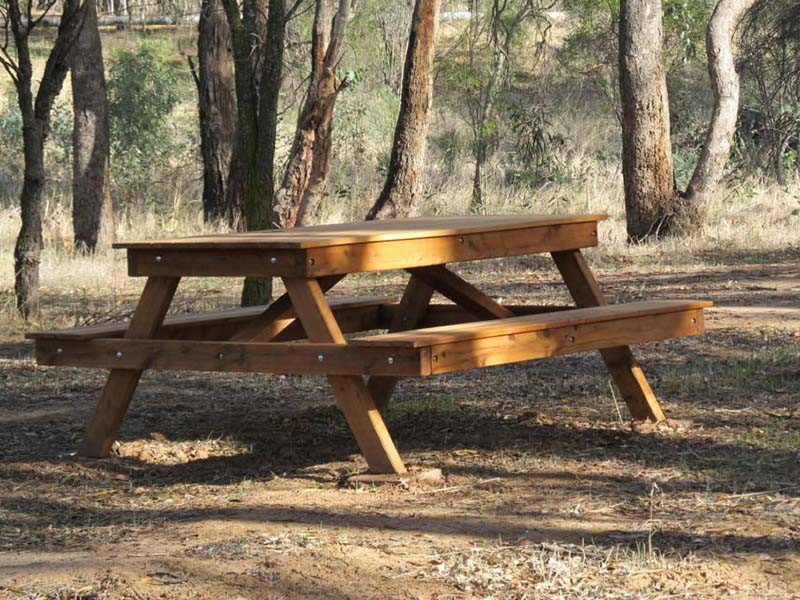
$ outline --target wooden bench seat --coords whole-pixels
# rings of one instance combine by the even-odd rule
[[[265,311],[266,306],[253,306],[251,307],[227,309],[196,314],[170,316],[166,318],[154,337],[155,339],[226,340],[243,326],[255,319]],[[329,305],[344,331],[350,332],[378,329],[381,327],[379,310],[392,302],[396,298],[384,296],[364,296],[362,297],[330,297]],[[28,332],[25,338],[36,340],[57,340],[74,341],[104,338],[122,338],[129,324],[122,322],[116,322],[65,329]],[[305,338],[305,334],[297,322],[296,327],[289,325],[296,319],[292,310],[283,320],[285,328],[278,326],[283,330],[279,340],[288,341]]]
[[[402,350],[419,349],[421,361],[430,360],[429,375],[459,370],[517,362],[551,356],[701,334],[704,328],[703,309],[712,306],[712,302],[680,300],[637,302],[561,311],[396,332],[352,339],[351,344],[360,347]],[[423,363],[423,372],[428,370]]]
[[[711,302],[675,300],[639,302],[549,312],[549,307],[521,306],[515,310],[533,314],[483,321],[475,321],[352,338],[348,344],[328,343],[297,343],[197,339],[201,327],[225,326],[230,330],[231,321],[255,318],[264,308],[260,307],[222,311],[189,317],[179,316],[166,320],[160,332],[171,337],[140,339],[121,338],[125,325],[108,325],[28,334],[36,340],[37,361],[43,365],[135,369],[297,373],[346,375],[425,376],[478,367],[484,367],[699,334],[703,333],[703,309],[710,306]],[[397,313],[397,305],[383,297],[331,299],[332,312],[347,332],[382,328],[386,316]],[[281,331],[281,341],[304,339],[305,333],[297,322]],[[433,320],[454,319],[459,313],[451,305],[443,305],[441,310],[432,310]],[[192,334],[187,340],[181,336],[187,331]],[[371,309],[365,313],[352,313],[365,308]]]

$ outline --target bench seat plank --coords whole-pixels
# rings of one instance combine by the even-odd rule
[[[184,329],[198,330],[202,328],[215,329],[238,325],[256,318],[264,312],[266,306],[254,306],[250,307],[227,309],[197,314],[167,316],[155,336],[157,338],[173,338],[176,331]],[[38,331],[26,333],[26,339],[43,340],[88,340],[92,339],[122,337],[126,331],[129,324],[116,322],[65,329]],[[329,304],[335,315],[350,310],[373,307],[377,309],[393,301],[395,297],[377,296],[364,296],[362,297],[333,297],[328,300]]]
[[[379,345],[385,347],[430,347],[435,345],[518,334],[557,328],[620,320],[635,317],[666,314],[673,312],[700,310],[712,306],[712,302],[684,300],[665,300],[663,301],[646,301],[553,312],[435,327],[355,338],[350,343],[357,345]]]

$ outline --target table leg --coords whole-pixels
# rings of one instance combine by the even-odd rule
[[[415,328],[423,318],[425,314],[434,290],[417,276],[412,274],[407,284],[397,312],[387,331],[392,332],[402,331]],[[397,385],[399,378],[388,376],[372,376],[368,382],[368,388],[376,406],[383,412]]]
[[[367,387],[360,376],[331,376],[327,377],[334,390],[339,408],[341,409],[372,472],[401,474],[407,472],[391,437]],[[311,341],[345,344],[345,339],[325,299],[319,283],[316,279],[284,278],[284,284],[291,299],[296,313]]]
[[[642,370],[628,346],[620,346],[605,349],[600,352],[634,419],[641,420],[648,419],[657,422],[666,418]],[[598,284],[580,250],[552,252],[554,261],[577,306],[582,308],[605,305],[606,301]]]
[[[79,453],[84,456],[99,458],[107,457],[125,416],[132,396],[138,384],[142,370],[112,369],[96,407],[95,413],[86,430],[84,441]],[[124,338],[150,338],[155,335],[162,323],[173,297],[179,281],[178,277],[150,277],[147,281]]]
[[[417,276],[428,285],[479,319],[484,320],[498,318],[504,318],[516,316],[512,311],[498,303],[493,299],[442,265],[409,269],[409,272]]]
[[[293,313],[291,300],[287,292],[276,299],[256,318],[234,334],[228,341],[259,342],[270,342],[290,324],[281,321],[282,318]],[[319,282],[322,291],[326,292],[343,279],[345,275],[337,275],[321,278]]]

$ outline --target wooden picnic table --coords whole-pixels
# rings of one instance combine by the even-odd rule
[[[110,373],[86,432],[82,455],[107,457],[144,369],[325,374],[371,472],[404,473],[405,467],[381,415],[400,377],[418,377],[598,349],[634,418],[661,421],[665,416],[628,345],[702,333],[705,301],[671,300],[608,305],[580,250],[597,245],[597,227],[604,215],[544,216],[527,215],[418,218],[120,243],[114,247],[127,249],[129,274],[148,278],[130,323],[31,333],[39,365],[109,368]],[[535,254],[549,252],[577,306],[502,305],[444,266],[450,263]],[[181,277],[196,276],[248,276],[281,277],[287,292],[269,305],[165,318]],[[348,274],[396,269],[406,270],[411,275],[399,303],[384,297],[326,298],[325,293]],[[429,304],[434,291],[451,300],[452,304]],[[388,332],[344,338],[348,334],[384,329]]]

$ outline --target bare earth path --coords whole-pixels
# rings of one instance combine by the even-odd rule
[[[719,305],[709,313],[707,336],[652,345],[636,350],[671,420],[670,426],[631,426],[619,411],[598,357],[583,355],[403,383],[387,419],[411,466],[442,468],[446,479],[433,484],[350,486],[346,477],[365,467],[322,378],[159,373],[146,375],[126,423],[116,455],[108,461],[85,461],[72,455],[103,380],[103,372],[37,368],[18,333],[0,341],[0,598],[166,599],[426,598],[800,598],[800,257],[795,254],[763,257],[703,257],[704,266],[647,271],[628,263],[598,265],[598,275],[612,299],[708,297]],[[534,262],[470,275],[502,302],[566,300],[552,270]],[[355,280],[335,293],[400,292],[401,278]]]

